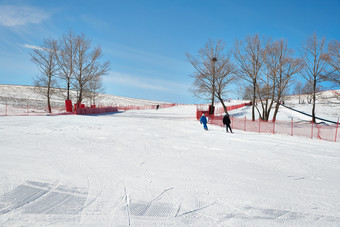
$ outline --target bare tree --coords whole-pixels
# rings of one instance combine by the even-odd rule
[[[269,117],[274,101],[274,90],[275,92],[273,85],[268,83],[268,81],[267,81],[264,83],[258,81],[256,85],[256,96],[258,100],[255,104],[255,107],[259,115],[259,118],[266,121],[270,118]],[[262,113],[260,110],[259,105],[261,105],[261,107]]]
[[[241,90],[242,88],[242,92],[241,95],[242,93],[242,98],[245,100],[251,100],[252,98],[252,87],[248,85],[249,86],[241,86],[243,87],[239,89]]]
[[[307,103],[310,103],[308,104],[312,103],[313,99],[313,94],[314,90],[313,89],[313,84],[312,86],[311,82],[307,81],[306,82],[303,87],[302,90],[302,92],[305,96]]]
[[[98,47],[92,49],[90,41],[86,39],[84,35],[76,37],[76,53],[74,69],[74,74],[75,80],[77,85],[76,86],[79,90],[77,102],[78,108],[83,99],[83,93],[89,81],[93,80],[95,78],[100,77],[106,74],[109,69],[110,63],[107,61],[102,64],[98,61],[102,54],[102,48]]]
[[[236,41],[234,48],[234,57],[239,68],[237,75],[244,80],[250,83],[252,87],[252,120],[255,121],[255,114],[256,96],[257,82],[260,75],[260,70],[263,64],[263,60],[261,56],[262,52],[262,43],[260,39],[258,33],[257,35],[246,37],[245,41]]]
[[[328,57],[326,51],[326,43],[325,38],[319,39],[315,33],[310,37],[308,37],[302,49],[301,53],[303,61],[304,61],[305,69],[301,75],[312,85],[313,91],[313,95],[312,99],[313,103],[312,112],[312,122],[316,122],[315,116],[315,112],[316,94],[317,87],[321,82],[325,80],[325,76],[327,73],[327,69],[328,65],[327,60]]]
[[[299,104],[301,104],[301,100],[302,88],[302,83],[299,79],[295,84],[294,91],[295,95],[298,95],[299,99]]]
[[[204,47],[199,50],[197,58],[187,53],[186,54],[188,60],[192,65],[196,71],[191,75],[195,79],[192,87],[192,91],[193,95],[201,99],[211,100],[211,105],[214,106],[214,102],[216,89],[216,62],[221,55],[224,48],[224,44],[220,39],[216,44],[211,40],[209,40]]]
[[[276,77],[278,65],[279,63],[277,59],[276,51],[276,47],[270,39],[266,44],[265,48],[261,52],[261,56],[263,63],[262,68],[261,66],[261,71],[258,75],[257,81],[255,85],[256,87],[256,94],[260,104],[262,108],[262,114],[260,111],[256,102],[255,106],[258,112],[259,116],[262,120],[268,120],[274,102],[276,85]]]
[[[293,50],[287,47],[287,40],[282,40],[276,41],[268,40],[263,48],[261,42],[257,34],[256,36],[246,38],[245,44],[236,42],[234,52],[235,58],[239,66],[239,76],[244,80],[248,82],[252,88],[252,99],[253,107],[252,112],[253,116],[253,120],[255,120],[255,108],[262,120],[269,120],[270,114],[273,107],[275,107],[273,117],[274,122],[275,120],[284,94],[285,94],[293,76],[302,69],[303,65],[301,60],[293,57]]]
[[[89,82],[86,90],[88,90],[88,96],[92,105],[96,105],[96,100],[97,102],[100,97],[100,93],[103,93],[104,91],[102,80],[102,77],[98,76],[100,77],[95,77],[91,80]]]
[[[64,81],[66,85],[67,95],[66,99],[70,101],[70,97],[71,81],[73,77],[75,61],[76,53],[76,37],[75,33],[71,30],[66,34],[64,34],[62,38],[59,42],[60,42],[60,49],[57,55],[58,65],[59,63],[60,69],[60,79]]]
[[[302,59],[298,58],[294,58],[294,54],[293,50],[287,47],[287,41],[281,40],[274,44],[276,54],[278,61],[278,66],[275,77],[276,83],[276,93],[275,97],[276,101],[274,114],[273,117],[273,121],[275,121],[283,97],[286,92],[288,87],[292,81],[292,77],[300,72],[304,67]]]
[[[59,69],[58,63],[56,55],[58,50],[58,41],[51,39],[45,39],[42,44],[40,48],[34,49],[32,55],[31,53],[32,60],[37,66],[41,74],[34,78],[34,84],[38,92],[43,94],[47,99],[48,112],[50,113],[52,112],[50,99],[52,95],[55,91],[57,84],[56,76]]]
[[[193,92],[194,96],[208,100],[211,100],[211,105],[214,107],[215,97],[219,99],[224,108],[224,109],[227,114],[227,110],[224,101],[229,86],[232,82],[234,78],[232,75],[235,71],[236,67],[231,63],[230,56],[224,53],[225,45],[223,41],[219,40],[216,42],[209,40],[205,46],[205,47],[199,50],[198,57],[194,57],[188,53],[186,55],[189,61],[192,65],[194,67],[195,71],[192,76],[194,80],[192,93]]]
[[[340,42],[336,40],[333,40],[333,41],[329,43],[328,50],[328,54],[327,61],[329,65],[330,65],[332,69],[329,78],[329,80],[335,84],[335,86],[339,87],[340,85]]]

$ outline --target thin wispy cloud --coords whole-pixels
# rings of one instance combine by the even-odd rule
[[[90,26],[91,27],[98,30],[107,30],[111,29],[109,22],[108,24],[105,20],[97,19],[99,18],[90,14],[83,14],[79,16],[79,19]]]
[[[129,87],[133,87],[138,88],[150,90],[166,92],[167,93],[185,93],[189,90],[189,85],[180,83],[176,83],[171,81],[158,79],[152,79],[147,77],[139,76],[132,76],[127,74],[123,74],[118,72],[111,72],[110,74],[104,77],[105,84],[106,83],[113,84],[117,84]]]
[[[16,26],[20,26],[28,24],[39,24],[50,17],[50,14],[45,11],[42,9],[34,7],[26,6],[20,6],[4,5],[0,5],[0,25],[3,26],[9,27]]]
[[[24,44],[23,47],[30,49],[43,50],[47,50],[41,47],[27,44]]]
[[[110,54],[114,55],[120,58],[128,59],[129,60],[142,62],[146,62],[150,64],[167,67],[170,65],[182,66],[186,64],[184,60],[184,54],[183,56],[183,60],[181,59],[177,59],[169,57],[165,55],[156,54],[154,53],[139,49],[114,43],[109,43],[106,51],[110,50]]]
[[[138,77],[134,77],[126,74],[122,74],[117,72],[112,72],[112,73],[105,77],[105,82],[114,83],[118,83],[118,84],[127,86],[140,88],[147,89],[155,90],[160,91],[165,91],[168,89],[167,88],[161,85],[156,84],[151,82],[152,81],[144,81],[140,78]]]

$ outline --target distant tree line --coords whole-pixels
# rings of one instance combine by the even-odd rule
[[[327,43],[325,38],[319,38],[315,32],[314,34],[306,39],[302,47],[297,55],[293,49],[288,47],[288,43],[286,39],[276,40],[261,38],[258,34],[246,37],[244,40],[236,40],[232,49],[228,51],[225,50],[225,43],[221,40],[215,41],[209,40],[205,46],[199,50],[198,55],[194,56],[188,53],[186,55],[188,60],[195,69],[192,75],[194,82],[192,88],[193,95],[202,99],[210,100],[213,107],[216,98],[220,101],[226,113],[227,111],[224,100],[226,100],[232,84],[238,84],[246,99],[250,99],[252,103],[252,120],[255,120],[255,114],[256,110],[261,120],[269,120],[270,112],[274,111],[272,120],[275,121],[279,108],[284,97],[287,93],[292,84],[296,83],[295,88],[295,92],[299,94],[311,94],[308,98],[309,102],[313,104],[312,111],[312,121],[315,122],[315,109],[316,93],[321,89],[321,82],[327,81],[332,83],[336,86],[340,86],[340,42],[336,40]],[[297,79],[302,78],[306,81],[304,87]]]
[[[70,91],[74,89],[77,93],[76,101],[78,107],[85,97],[90,99],[91,103],[95,104],[95,100],[99,92],[103,92],[102,78],[108,71],[111,64],[107,61],[103,63],[98,60],[102,57],[102,51],[101,47],[92,47],[91,41],[86,38],[84,34],[78,35],[71,30],[58,39],[59,40],[49,38],[44,40],[41,46],[37,48],[35,48],[31,54],[32,60],[37,66],[40,72],[33,80],[37,91],[45,96],[47,100],[48,111],[51,113],[51,109],[50,100],[52,95],[56,93],[60,93],[60,87],[67,90],[65,99],[71,99]]]

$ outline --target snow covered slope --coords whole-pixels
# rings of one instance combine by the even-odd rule
[[[340,117],[340,90],[328,90],[330,91],[325,91],[317,93],[316,96],[317,100],[316,101],[316,106],[315,113],[317,117],[324,118],[336,122]],[[298,94],[293,96],[288,96],[286,102],[285,100],[285,105],[306,113],[311,115],[312,111],[312,104],[306,103],[306,95],[302,95],[300,98],[300,105],[299,102],[299,98]],[[299,116],[304,119],[305,118],[297,113],[293,114]]]
[[[19,105],[43,106],[46,107],[46,99],[43,95],[39,94],[35,91],[33,86],[11,85],[0,85],[0,104]],[[97,104],[110,105],[114,106],[117,105],[150,105],[165,104],[166,102],[153,101],[140,99],[130,98],[106,94],[100,94],[96,102]],[[51,106],[64,106],[65,104],[66,91],[64,89],[62,93],[57,95],[53,95],[51,101]],[[72,102],[76,102],[76,91],[71,91]],[[89,105],[89,100],[84,99],[83,103]]]
[[[317,93],[316,109],[315,112],[317,117],[325,119],[330,121],[337,122],[340,117],[340,90],[331,91],[331,90]],[[287,106],[310,115],[311,115],[312,111],[312,104],[309,104],[306,100],[306,95],[301,95],[300,100],[301,103],[299,105],[299,98],[298,94],[293,96],[286,96],[284,104]],[[277,116],[277,120],[284,121],[290,121],[292,118],[295,122],[306,121],[311,121],[311,117],[305,115],[294,111],[283,106],[280,106],[279,112]],[[252,116],[251,107],[248,107],[237,110],[232,111],[231,114],[234,117],[251,119]],[[270,121],[274,112],[274,107],[270,114]],[[258,119],[258,114],[255,110],[255,118]],[[259,105],[259,109],[262,110],[260,103]],[[320,120],[316,121],[320,123]]]
[[[165,109],[153,110],[133,110],[121,113],[89,116],[70,115],[66,116],[0,117],[0,226],[263,226],[340,226],[340,147],[337,143],[298,137],[252,133],[235,130],[235,134],[226,134],[223,128],[209,125],[209,131],[205,131],[195,118],[195,106],[185,105]]]
[[[25,115],[27,104],[30,108],[30,115],[46,113],[46,98],[34,91],[34,87],[30,86],[10,85],[0,85],[0,115],[5,115],[6,107],[4,104],[13,105],[18,105],[22,107],[18,109],[8,107],[8,115]],[[317,100],[316,113],[317,117],[323,118],[331,121],[336,122],[340,116],[340,90],[333,91],[328,91],[317,93]],[[169,103],[164,102],[123,97],[107,94],[100,94],[100,96],[95,103],[99,104],[113,106],[125,106],[134,105],[139,106],[165,104]],[[299,96],[295,95],[286,97],[285,105],[306,113],[311,115],[312,108],[312,104],[308,104],[306,95],[300,96],[301,104],[299,104]],[[289,121],[293,118],[296,121],[310,121],[311,117],[301,114],[281,106],[276,120]],[[235,110],[231,112],[232,116],[242,118],[247,117],[247,119],[251,119],[251,107]],[[65,107],[65,90],[63,95],[54,95],[52,98],[52,107]],[[240,104],[246,102],[245,100],[230,100],[225,103],[227,106]],[[73,103],[75,102],[76,92],[72,90],[71,94]],[[61,111],[60,108],[53,108],[53,113]],[[222,104],[216,103],[216,108],[222,108]],[[90,105],[89,100],[85,100],[84,103]],[[256,119],[259,117],[256,111]],[[208,104],[206,104],[206,108],[208,108]],[[270,113],[273,114],[274,110]]]

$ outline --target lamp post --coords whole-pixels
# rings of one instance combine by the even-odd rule
[[[215,74],[215,63],[217,60],[216,56],[215,58],[214,56],[211,60],[213,64],[213,68],[212,71],[213,75],[211,76],[213,77],[212,80],[212,101],[211,108],[209,108],[209,113],[211,116],[214,112],[214,105],[215,89],[215,77],[216,79]]]

